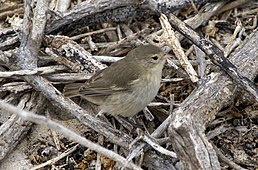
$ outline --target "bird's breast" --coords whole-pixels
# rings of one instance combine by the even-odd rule
[[[158,92],[160,86],[161,76],[161,72],[159,75],[157,73],[153,74],[150,74],[138,77],[140,78],[136,80],[132,83],[130,90],[115,94],[111,95],[102,106],[103,111],[107,112],[113,115],[121,115],[127,117],[133,116],[139,112],[145,107],[154,99]]]

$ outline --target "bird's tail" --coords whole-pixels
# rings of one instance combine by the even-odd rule
[[[65,97],[69,97],[69,98],[73,97],[80,96],[79,90],[80,88],[84,83],[73,83],[66,85],[63,90],[63,93]]]

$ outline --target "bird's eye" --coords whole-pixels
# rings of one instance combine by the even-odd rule
[[[156,61],[156,59],[157,61],[159,57],[157,56],[153,56],[152,59]]]

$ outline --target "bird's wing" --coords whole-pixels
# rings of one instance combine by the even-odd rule
[[[64,96],[69,97],[75,97],[80,95],[79,91],[80,87],[84,85],[84,83],[73,83],[66,85],[63,90],[63,92]]]
[[[88,80],[90,81],[80,88],[79,93],[83,95],[96,96],[109,95],[117,92],[126,91],[130,91],[131,87],[138,78],[139,80],[139,72],[134,67],[133,63],[126,63],[129,65],[120,64],[122,63],[117,62],[112,65],[112,67],[108,67],[105,69],[94,75],[90,80]]]

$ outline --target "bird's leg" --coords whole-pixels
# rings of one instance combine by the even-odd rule
[[[143,127],[142,124],[137,123],[139,122],[136,122],[134,118],[129,117],[125,117],[119,115],[115,117],[118,117],[118,119],[125,121],[135,128],[139,128],[144,129],[144,125]]]
[[[105,112],[102,110],[100,110],[95,117],[103,117]]]
[[[130,132],[132,131],[134,127],[126,118],[119,116],[114,116],[115,119],[125,128]]]

